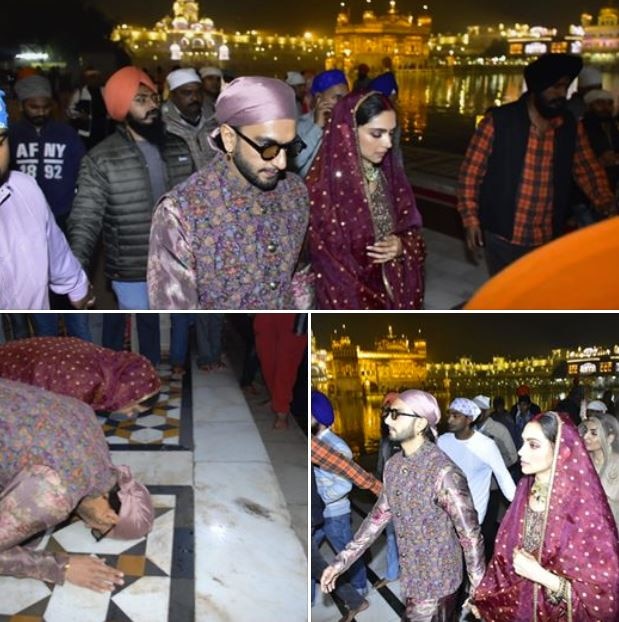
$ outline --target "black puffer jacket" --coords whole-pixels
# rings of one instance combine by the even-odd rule
[[[89,152],[82,161],[77,184],[78,188],[68,225],[70,245],[75,255],[86,269],[90,263],[102,228],[105,251],[105,274],[109,279],[130,282],[145,281],[151,223],[157,197],[153,197],[146,162],[141,152],[124,127],[119,125],[115,133],[107,138]],[[185,141],[168,133],[162,155],[166,166],[166,190],[170,189],[187,178],[194,170],[191,155]]]

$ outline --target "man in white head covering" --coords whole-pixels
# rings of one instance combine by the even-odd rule
[[[297,106],[298,115],[300,116],[304,113],[303,104],[306,93],[306,81],[301,73],[294,71],[288,71],[285,82],[295,90],[295,95]]]
[[[599,400],[593,400],[588,402],[586,408],[587,416],[594,415],[598,415],[607,413],[607,406],[603,401]]]
[[[479,406],[472,400],[466,398],[458,397],[451,402],[448,409],[448,426],[449,432],[440,436],[437,444],[460,468],[465,474],[478,515],[479,523],[483,523],[486,513],[489,498],[491,478],[494,475],[501,490],[508,501],[512,501],[515,491],[515,484],[507,469],[495,442],[473,428],[473,424],[482,412]]]
[[[215,127],[214,119],[207,119],[203,113],[204,90],[199,74],[192,68],[184,68],[173,71],[167,76],[166,81],[170,93],[168,101],[162,106],[162,115],[167,131],[181,138],[189,147],[194,164],[194,169],[199,170],[216,154],[209,144],[208,135]]]
[[[593,90],[602,89],[602,75],[600,70],[596,67],[589,65],[583,67],[578,75],[577,86],[577,91],[570,97],[567,108],[574,116],[578,120],[582,119],[586,109],[584,98],[587,93]]]

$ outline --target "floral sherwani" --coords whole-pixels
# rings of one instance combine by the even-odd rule
[[[300,177],[288,172],[272,191],[262,191],[233,172],[222,155],[217,155],[210,163],[161,199],[154,214],[151,232],[147,280],[151,308],[172,310],[183,309],[294,309],[291,280],[301,250],[309,218],[309,202],[306,188]]]
[[[117,480],[105,438],[92,409],[81,401],[17,382],[0,379],[0,575],[35,578],[58,583],[64,582],[64,568],[68,558],[66,554],[32,550],[26,543],[34,536],[66,519],[83,497],[94,497],[108,492]]]
[[[353,539],[335,559],[333,565],[339,573],[343,572],[372,544],[389,521],[393,519],[400,558],[401,574],[400,581],[402,593],[409,600],[418,603],[443,599],[457,591],[462,581],[462,551],[465,558],[472,592],[482,579],[485,567],[483,542],[475,510],[464,475],[456,465],[435,445],[426,441],[413,455],[406,456],[402,453],[395,454],[385,466],[383,491],[374,507],[362,524]]]

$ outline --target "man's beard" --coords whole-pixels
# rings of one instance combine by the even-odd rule
[[[414,420],[412,420],[407,428],[405,428],[398,433],[392,434],[393,428],[389,428],[389,438],[391,441],[404,442],[410,440],[416,436],[414,429]]]
[[[241,155],[239,151],[233,154],[233,161],[239,171],[247,181],[258,188],[263,191],[271,191],[277,186],[280,175],[276,176],[270,181],[265,181],[260,179],[257,171],[252,170],[250,165]]]
[[[566,108],[567,100],[565,97],[561,97],[548,101],[546,101],[540,93],[534,93],[534,103],[537,110],[541,116],[547,119],[553,118],[561,115]]]
[[[39,128],[43,127],[49,120],[49,116],[29,116],[24,114],[24,116],[28,122],[30,122],[34,127]]]
[[[145,123],[141,120],[136,119],[131,113],[128,113],[126,120],[129,127],[147,141],[159,147],[163,147],[165,140],[165,126],[162,120],[159,110],[157,110],[156,114],[148,113],[147,118],[153,118],[152,123]]]

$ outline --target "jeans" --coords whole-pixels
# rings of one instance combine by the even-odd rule
[[[395,531],[392,520],[388,524],[385,531],[387,540],[387,567],[385,577],[386,580],[390,581],[394,581],[398,579],[400,573],[399,556]]]
[[[92,341],[92,337],[89,325],[88,314],[84,313],[56,314],[58,313],[36,313],[32,315],[37,336],[58,336],[58,330],[59,314],[63,317],[67,333],[70,337],[76,337],[88,341]]]
[[[147,282],[134,282],[112,281],[112,288],[117,298],[118,306],[118,310],[148,310],[149,306]]]
[[[8,314],[12,333],[12,339],[19,339],[28,338],[30,335],[27,318],[26,314],[20,313],[12,313]]]
[[[316,545],[319,546],[325,536],[337,554],[353,539],[350,513],[347,514],[334,517],[324,517],[324,522],[321,528],[317,529],[314,536]],[[358,559],[345,574],[348,581],[358,591],[363,594],[367,594],[367,578],[365,565],[361,559]]]
[[[221,344],[224,315],[217,313],[201,313],[196,315],[196,330],[198,353],[198,357],[197,362],[199,366],[212,364],[220,362],[221,356]]]
[[[150,360],[155,367],[160,363],[160,354],[161,350],[159,324],[159,314],[136,314],[139,348],[140,353]],[[124,349],[124,342],[126,322],[126,314],[110,313],[105,313],[103,319],[102,342],[103,346],[114,350],[120,351]]]
[[[194,314],[181,313],[173,313],[171,316],[171,334],[170,357],[170,362],[173,367],[185,367],[189,342],[189,334],[190,326],[194,320]]]

